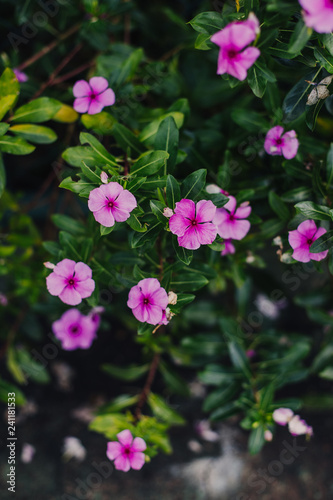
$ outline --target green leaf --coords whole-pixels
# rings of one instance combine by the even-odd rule
[[[140,214],[137,210],[138,209],[136,209],[131,212],[130,216],[126,221],[127,224],[134,230],[138,232],[146,232],[148,227],[146,224],[142,225],[138,217]]]
[[[247,80],[249,85],[255,96],[262,98],[265,92],[267,84],[267,78],[261,69],[259,68],[255,65],[253,65],[248,71]]]
[[[214,410],[219,407],[226,404],[231,399],[235,396],[239,388],[239,383],[232,382],[219,388],[210,393],[205,400],[203,406],[203,410],[207,412]]]
[[[182,193],[182,197],[185,199],[190,199],[195,200],[200,193],[204,189],[206,182],[207,169],[201,169],[193,172],[185,178],[183,182],[181,187]]]
[[[328,365],[332,365],[333,357],[333,343],[326,345],[318,354],[313,361],[311,369],[312,372],[317,373],[323,370]]]
[[[303,18],[300,18],[298,21],[290,39],[288,46],[288,52],[294,54],[298,54],[305,46],[312,34],[312,30],[307,27],[304,23]]]
[[[107,135],[113,135],[113,128],[117,121],[110,113],[104,111],[93,115],[85,114],[81,116],[81,120],[84,126],[88,129],[92,129],[96,134]]]
[[[8,404],[8,393],[15,393],[15,401],[16,405],[21,406],[22,406],[26,403],[26,399],[24,394],[23,393],[17,386],[6,381],[2,379],[0,379],[0,400],[4,403]]]
[[[318,205],[310,201],[306,201],[295,204],[295,206],[297,213],[300,213],[310,219],[319,220],[326,220],[331,221],[330,209],[326,206]]]
[[[0,119],[2,119],[9,110],[12,109],[17,99],[17,96],[15,95],[6,95],[8,96],[1,97],[0,100]]]
[[[117,439],[116,435],[120,432],[125,429],[131,430],[133,436],[135,435],[134,431],[134,427],[130,420],[128,416],[120,413],[114,413],[112,414],[104,415],[100,415],[95,418],[89,425],[89,429],[96,432],[103,434],[107,438],[111,440],[115,440]]]
[[[50,120],[60,109],[62,107],[62,103],[60,101],[50,98],[44,97],[40,97],[22,106],[16,110],[14,114],[10,121],[17,121],[25,123],[38,123]]]
[[[221,406],[211,413],[209,417],[211,421],[219,421],[229,417],[238,413],[239,413],[241,409],[239,404],[238,401],[234,401]]]
[[[195,31],[208,35],[212,35],[216,32],[224,28],[225,24],[224,20],[220,13],[215,12],[205,12],[201,13],[194,18],[189,23]]]
[[[316,123],[319,113],[321,109],[324,104],[324,100],[320,99],[315,105],[309,106],[306,107],[306,123],[310,130],[312,131],[315,129]]]
[[[312,72],[308,74],[303,76],[300,81],[296,83],[288,93],[285,98],[282,107],[284,115],[283,121],[287,123],[295,120],[305,111],[306,107],[306,103],[308,95],[313,87],[309,81],[311,82],[315,80],[319,74],[322,68],[320,67],[316,72],[312,71]]]
[[[80,141],[82,145],[89,144],[98,157],[100,158],[100,162],[104,162],[104,164],[109,165],[117,168],[119,167],[116,161],[114,156],[112,156],[98,140],[92,135],[88,133],[80,132]]]
[[[24,155],[32,153],[36,148],[30,144],[23,139],[19,137],[2,136],[0,139],[0,152],[16,155]]]
[[[290,213],[288,207],[274,191],[270,191],[269,194],[269,203],[272,209],[278,216],[281,220],[285,220],[288,221],[290,217]]]
[[[150,207],[152,211],[157,218],[161,223],[165,225],[167,221],[167,219],[164,215],[163,213],[165,206],[166,205],[161,202],[156,200],[150,200]]]
[[[170,283],[170,288],[178,294],[178,291],[185,292],[190,292],[195,291],[203,287],[208,284],[209,280],[205,277],[199,274],[190,272],[188,273],[181,273],[176,276]]]
[[[82,172],[86,178],[90,180],[94,183],[100,185],[101,181],[100,174],[101,172],[98,168],[97,172],[95,172],[87,165],[86,165],[84,161],[82,161],[81,168]]]
[[[327,53],[327,52],[322,49],[315,47],[314,52],[314,54],[316,58],[322,67],[324,67],[329,73],[333,73],[333,57]]]
[[[310,247],[310,252],[313,253],[317,253],[322,252],[331,248],[333,244],[333,230],[330,230],[323,235],[314,242]]]
[[[169,157],[169,154],[165,151],[149,151],[142,154],[137,160],[134,164],[131,169],[131,174],[138,174],[141,176],[147,176],[152,175],[156,173],[164,166],[165,162]]]
[[[242,372],[247,379],[251,379],[251,375],[252,376],[248,358],[247,358],[243,348],[236,342],[228,342],[228,347],[231,360],[234,366]]]
[[[263,115],[255,111],[246,108],[243,109],[238,107],[232,111],[231,114],[232,119],[240,126],[245,129],[251,132],[257,132],[269,128],[269,122],[263,116]]]
[[[81,236],[85,234],[86,230],[85,225],[81,223],[77,220],[70,217],[66,215],[58,214],[53,214],[51,217],[54,224],[60,229],[68,232],[74,235]]]
[[[4,165],[3,160],[2,154],[0,152],[0,199],[4,191],[6,184],[6,173]]]
[[[142,232],[136,233],[133,235],[132,242],[132,248],[138,248],[149,242],[151,243],[151,246],[153,246],[157,236],[162,228],[164,227],[162,225],[159,221],[156,225],[151,225],[148,227],[146,232]]]
[[[1,136],[5,135],[9,128],[9,124],[5,123],[0,123],[0,136]]]
[[[102,371],[113,377],[127,382],[136,380],[142,377],[149,369],[149,364],[141,365],[130,365],[126,367],[122,366],[118,366],[108,363],[101,366]]]
[[[165,362],[161,361],[159,365],[159,369],[166,384],[171,388],[174,393],[179,394],[186,397],[189,396],[189,388],[187,383]]]
[[[104,236],[109,234],[113,231],[114,227],[115,226],[108,227],[101,225],[100,226],[100,232],[101,236]]]
[[[67,232],[64,231],[60,231],[59,236],[59,241],[61,245],[66,251],[66,255],[68,258],[72,258],[77,261],[82,261],[81,250],[83,250],[80,243],[78,242],[76,238]]]
[[[113,125],[112,134],[115,138],[119,146],[126,152],[129,150],[135,154],[140,154],[144,152],[146,148],[141,143],[137,137],[126,127],[118,123]]]
[[[179,138],[179,131],[174,120],[172,116],[167,116],[161,123],[155,136],[154,149],[159,150],[163,150],[169,153],[169,157],[165,163],[165,175],[166,173],[166,167],[170,172],[176,164],[178,148]]]
[[[332,184],[333,176],[333,143],[331,143],[330,146],[327,156],[326,163],[326,175],[328,187]]]
[[[261,449],[265,443],[264,432],[264,427],[261,425],[257,425],[259,426],[252,430],[250,435],[248,444],[249,452],[253,455],[258,453]]]
[[[180,246],[179,247],[178,241],[176,236],[175,235],[172,239],[173,247],[175,251],[177,258],[186,265],[190,264],[193,258],[193,251]]]
[[[158,118],[149,123],[142,131],[139,137],[140,141],[145,143],[148,145],[153,145],[160,125],[162,121],[169,117],[173,118],[178,129],[180,129],[184,122],[184,113],[177,111],[171,111],[162,115]]]
[[[143,49],[139,48],[131,53],[129,57],[127,57],[123,64],[116,81],[116,85],[119,86],[124,85],[125,81],[129,80],[133,78],[144,56]]]
[[[171,425],[185,425],[185,419],[175,411],[169,407],[161,397],[153,393],[149,393],[147,401],[154,415],[161,420]]]
[[[19,83],[15,74],[11,68],[7,67],[3,72],[0,78],[0,98],[5,97],[9,95],[15,95],[16,98],[19,95],[20,87]]]
[[[71,177],[67,177],[60,183],[59,187],[63,188],[80,195],[82,197],[88,198],[89,196],[90,191],[96,187],[96,186],[91,183],[92,182],[77,181],[79,182],[73,181]]]
[[[202,50],[210,50],[211,48],[211,44],[207,44],[207,42],[209,42],[211,37],[212,36],[204,33],[199,33],[199,34],[196,39],[195,44],[195,49]]]
[[[176,202],[180,201],[181,197],[180,189],[178,181],[171,175],[168,175],[166,183],[166,197],[168,206],[174,210]]]
[[[101,167],[105,167],[106,163],[99,154],[94,151],[91,147],[87,146],[78,146],[74,147],[68,148],[62,153],[62,158],[69,164],[76,167],[81,167],[83,162],[89,167],[93,167],[97,166]]]
[[[103,406],[98,410],[98,414],[101,415],[118,412],[126,408],[133,406],[137,404],[139,400],[139,395],[132,396],[125,394],[123,394],[115,398],[109,403]]]
[[[34,125],[30,124],[17,124],[19,125],[14,125],[10,127],[10,131],[15,134],[25,139],[34,143],[43,144],[47,144],[52,143],[57,140],[57,136],[55,132],[51,129],[47,127]]]

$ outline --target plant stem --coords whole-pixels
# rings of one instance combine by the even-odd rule
[[[135,411],[135,418],[137,422],[141,416],[141,411],[146,401],[151,390],[151,387],[155,377],[156,373],[160,360],[160,353],[155,353],[153,359],[151,363],[150,368],[146,382],[142,391],[137,405]]]
[[[59,36],[60,37],[47,45],[42,49],[27,60],[17,67],[18,70],[21,71],[29,66],[54,49],[56,47],[64,40],[73,34],[77,31],[78,31],[81,26],[81,23],[73,26],[65,32]]]
[[[73,77],[91,67],[95,64],[95,61],[91,61],[88,63],[86,63],[75,69],[70,72],[69,72],[64,75],[53,80],[52,85],[57,85]]]

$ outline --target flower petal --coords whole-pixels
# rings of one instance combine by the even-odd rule
[[[200,224],[197,228],[197,230],[198,240],[200,244],[211,244],[215,239],[217,235],[217,228],[214,224],[209,222],[209,223]]]
[[[117,205],[119,209],[124,210],[130,212],[135,208],[137,207],[137,201],[135,197],[131,192],[127,190],[123,190],[119,195],[116,201],[117,201]]]
[[[88,207],[90,211],[94,212],[99,210],[105,207],[106,201],[106,197],[103,192],[100,188],[95,188],[90,192],[88,202]]]
[[[75,286],[76,291],[80,294],[81,298],[86,298],[91,296],[95,288],[95,281],[92,279],[87,279],[83,281],[78,281]]]
[[[237,203],[237,201],[235,197],[230,195],[229,198],[228,202],[224,205],[222,209],[226,209],[227,210],[231,213],[233,214],[235,211]]]
[[[180,215],[189,219],[194,219],[195,217],[195,210],[196,206],[194,202],[191,200],[187,199],[183,199],[176,203],[175,208],[175,214]]]
[[[82,300],[80,293],[72,287],[68,286],[66,286],[63,291],[59,294],[59,298],[65,303],[72,306],[80,304]]]
[[[317,253],[311,253],[310,251],[310,259],[316,261],[320,261],[326,258],[327,254],[328,254],[328,250],[325,251]]]
[[[247,206],[240,206],[235,212],[234,217],[237,219],[243,219],[248,218],[251,213],[252,209],[249,205]]]
[[[183,236],[185,232],[190,226],[191,225],[189,220],[182,215],[175,214],[170,218],[169,223],[169,225],[170,231],[178,236]]]
[[[58,275],[53,272],[46,278],[47,289],[51,295],[55,296],[59,296],[59,295],[64,289],[67,284],[66,279],[63,277]]]
[[[130,464],[132,469],[136,470],[140,470],[143,466],[145,462],[145,456],[143,453],[139,452],[134,452],[130,458]]]
[[[152,305],[156,305],[165,310],[168,305],[168,295],[165,290],[165,289],[162,287],[152,293],[150,297],[150,302]]]
[[[284,142],[282,146],[282,150],[283,156],[287,159],[291,159],[295,157],[297,153],[299,145],[299,141],[296,137],[296,133],[294,130],[286,133],[283,135]]]
[[[107,445],[107,456],[110,460],[114,460],[115,459],[121,454],[122,450],[122,445],[117,441],[113,441],[115,442],[108,442]]]
[[[152,295],[155,291],[160,289],[161,287],[160,282],[155,278],[146,278],[140,281],[139,280],[138,285],[141,289],[143,294],[146,295]]]
[[[155,305],[149,304],[150,305],[146,307],[147,313],[146,322],[152,325],[156,325],[160,323],[162,319],[163,314],[163,310],[162,309],[159,305]]]
[[[133,441],[132,448],[131,448],[133,452],[144,451],[147,447],[146,443],[145,442],[142,438],[138,437],[136,437]]]
[[[102,93],[103,92],[107,89],[109,84],[107,79],[103,77],[93,77],[89,79],[89,84],[93,93],[98,94]]]
[[[139,286],[137,285],[132,287],[129,293],[127,304],[129,308],[133,309],[141,304],[143,295],[141,290]]]
[[[292,255],[292,257],[296,260],[300,262],[304,262],[305,263],[310,261],[310,253],[308,247],[300,247],[295,249]]]
[[[131,430],[126,429],[117,434],[118,441],[124,446],[131,446],[133,439],[133,437],[130,431]]]
[[[125,455],[121,454],[115,459],[114,464],[115,468],[124,472],[126,472],[130,470],[130,462],[129,458]]]
[[[115,102],[116,99],[114,91],[110,88],[98,96],[98,100],[104,107],[108,106],[112,106]]]
[[[309,248],[309,246],[307,243],[307,237],[305,236],[297,230],[294,230],[289,232],[288,239],[289,243],[293,249],[303,247]]]
[[[73,105],[74,110],[78,112],[79,113],[87,113],[90,105],[91,99],[88,97],[82,97],[75,99]]]
[[[64,259],[61,261],[55,266],[54,271],[55,274],[62,276],[66,278],[72,277],[75,269],[76,262],[70,259]]]
[[[297,227],[297,231],[298,231],[307,238],[311,240],[316,233],[317,231],[317,228],[315,222],[312,220],[307,220],[303,222]]]
[[[75,278],[79,281],[83,281],[92,278],[92,271],[90,267],[86,264],[82,262],[77,262],[74,269],[75,274]]]
[[[202,200],[197,203],[196,208],[196,220],[198,223],[207,222],[211,222],[213,219],[215,215],[216,211],[216,207],[211,200]]]
[[[106,227],[111,227],[115,224],[115,220],[112,213],[111,209],[109,209],[106,205],[105,207],[97,211],[93,212],[94,217],[97,222]]]
[[[184,234],[185,235],[179,236],[178,237],[178,245],[190,250],[195,250],[199,248],[200,247],[200,243],[198,238],[198,234],[195,228],[193,226],[189,228],[188,228]]]
[[[88,110],[88,114],[92,115],[100,113],[103,109],[104,108],[104,104],[99,101],[98,98],[99,97],[96,97],[92,99],[91,98]]]
[[[85,97],[89,96],[91,92],[91,89],[88,83],[84,80],[80,80],[76,82],[73,87],[73,93],[74,97],[78,98]]]

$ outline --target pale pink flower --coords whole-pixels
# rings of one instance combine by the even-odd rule
[[[99,325],[93,320],[91,316],[84,316],[79,310],[72,308],[64,313],[59,320],[55,321],[52,325],[52,330],[54,334],[60,341],[64,350],[72,350],[80,348],[83,349],[89,349],[93,341],[96,337],[96,332]]]
[[[73,87],[73,93],[75,98],[73,106],[76,112],[82,113],[95,114],[100,113],[105,106],[112,106],[115,102],[115,96],[114,91],[110,88],[108,88],[108,81],[103,77],[94,77],[89,80],[89,83],[84,80],[80,80],[75,83]]]
[[[223,74],[227,73],[241,81],[246,79],[247,75],[247,71],[254,63],[260,55],[259,49],[255,47],[248,47],[248,45],[254,41],[260,31],[259,22],[255,15],[251,14],[247,20],[233,22],[229,24],[222,30],[214,34],[211,38],[212,42],[219,46],[220,50],[219,53],[217,74]]]
[[[80,440],[78,438],[71,436],[69,436],[64,439],[63,452],[63,457],[66,461],[71,459],[73,458],[77,460],[78,462],[82,462],[85,458],[87,453],[87,451]]]
[[[58,296],[65,303],[73,306],[81,303],[83,298],[86,298],[91,296],[95,288],[95,283],[92,277],[92,272],[89,266],[82,262],[75,263],[75,261],[68,259],[62,259],[55,267],[52,273],[46,278],[47,288],[50,294],[54,296]]]
[[[313,435],[313,431],[312,427],[307,424],[305,420],[301,419],[299,415],[294,415],[290,421],[288,423],[288,429],[290,433],[294,436],[306,434],[311,436]]]
[[[272,441],[273,437],[273,435],[271,431],[267,429],[264,433],[264,437],[265,441],[270,442]]]
[[[163,211],[163,215],[167,218],[169,218],[173,216],[174,214],[173,210],[171,208],[167,207],[165,207]]]
[[[252,209],[249,205],[249,202],[243,202],[236,210],[237,203],[236,198],[232,196],[229,196],[229,200],[223,208],[217,208],[215,217],[212,222],[216,225],[218,234],[223,238],[227,240],[229,239],[240,240],[244,238],[249,231],[251,225],[249,221],[245,220],[250,214]]]
[[[145,278],[130,290],[127,304],[129,308],[131,308],[134,315],[140,322],[146,322],[153,325],[161,324],[161,323],[165,324],[166,318],[166,311],[168,304],[168,296],[164,288],[162,288],[159,282],[156,278]]]
[[[304,21],[307,27],[313,28],[315,30],[320,33],[331,33],[333,30],[333,4],[332,0],[299,0],[300,5],[302,6],[304,10],[303,13]]]
[[[27,464],[32,462],[34,456],[36,451],[35,447],[28,443],[24,443],[22,447],[21,455],[20,458],[23,463]]]
[[[294,414],[292,410],[288,408],[282,408],[275,409],[272,416],[274,421],[278,424],[284,426],[291,420]]]
[[[25,73],[15,68],[14,67],[13,71],[18,81],[18,82],[23,83],[29,80],[28,76]]]
[[[217,230],[212,221],[215,215],[216,209],[215,205],[211,201],[201,200],[196,204],[191,200],[187,199],[183,199],[176,203],[175,214],[169,219],[169,226],[172,233],[178,235],[178,244],[183,247],[192,250],[198,249],[202,244],[210,244],[216,239]]]
[[[95,220],[106,227],[112,227],[117,222],[124,222],[130,217],[130,213],[137,205],[136,199],[131,192],[123,188],[118,182],[110,182],[92,190],[89,195],[88,207],[93,213]]]
[[[310,252],[310,248],[314,241],[327,232],[324,228],[320,227],[318,228],[313,220],[306,220],[299,225],[296,230],[289,231],[288,239],[291,246],[294,250],[292,256],[297,261],[306,263],[312,260],[319,261],[324,259],[328,255],[328,250],[323,251],[318,253],[314,253]]]
[[[103,184],[107,184],[108,182],[108,177],[107,173],[103,171],[102,173],[101,171],[100,177],[101,181]]]
[[[296,136],[296,132],[294,130],[284,133],[284,128],[280,126],[276,126],[269,130],[265,137],[264,148],[267,154],[274,156],[283,156],[287,159],[291,159],[295,157],[297,153],[299,145],[299,142]]]
[[[224,245],[224,248],[221,253],[222,257],[223,256],[230,254],[234,254],[235,252],[236,251],[231,239],[227,239],[223,241]]]
[[[135,470],[140,470],[143,466],[145,462],[145,455],[143,452],[147,447],[145,441],[139,437],[134,438],[129,430],[125,430],[117,434],[118,441],[108,442],[107,447],[107,456],[110,460],[114,460],[114,465],[116,469],[126,472],[131,468]]]

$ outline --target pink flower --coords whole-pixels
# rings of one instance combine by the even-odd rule
[[[129,308],[131,308],[135,318],[142,322],[146,322],[153,325],[159,324],[165,321],[166,317],[166,311],[168,304],[168,296],[164,288],[162,288],[159,282],[156,278],[145,278],[130,290],[127,304]]]
[[[169,219],[169,226],[172,233],[178,235],[178,244],[183,247],[192,250],[198,249],[202,244],[210,244],[216,239],[217,230],[212,221],[215,215],[216,209],[215,205],[211,201],[201,200],[196,204],[191,200],[187,199],[183,199],[175,204],[175,214]]]
[[[230,239],[240,240],[245,237],[249,230],[251,225],[249,221],[245,220],[250,214],[252,209],[249,205],[249,202],[242,203],[236,211],[237,202],[235,197],[229,195],[229,200],[223,208],[217,208],[215,217],[212,222],[216,225],[218,234],[223,238],[227,240]]]
[[[300,5],[302,6],[304,10],[303,13],[304,21],[307,27],[313,28],[315,30],[320,33],[330,33],[333,29],[333,4],[332,0],[299,0]]]
[[[223,242],[224,244],[224,248],[221,253],[222,257],[223,256],[230,254],[234,254],[235,252],[235,248],[233,244],[231,239],[227,239]]]
[[[246,79],[247,75],[247,71],[254,63],[260,55],[259,49],[254,47],[246,47],[256,39],[257,35],[260,31],[259,22],[255,15],[252,13],[246,21],[238,21],[230,23],[222,30],[214,34],[211,38],[212,42],[219,46],[220,50],[219,53],[217,74],[228,74],[242,81]]]
[[[96,336],[96,331],[98,327],[91,317],[82,315],[77,309],[73,308],[64,313],[59,320],[55,321],[52,325],[52,329],[54,334],[61,342],[63,350],[73,350],[79,348],[84,349],[88,349]]]
[[[76,263],[75,261],[68,259],[62,259],[55,267],[53,272],[46,278],[47,288],[50,294],[54,296],[58,296],[64,303],[75,306],[81,303],[83,298],[90,297],[95,288],[95,283],[92,277],[92,272],[89,266],[81,262]]]
[[[142,452],[147,448],[145,441],[139,437],[134,438],[129,430],[125,430],[117,434],[118,441],[108,442],[107,447],[107,456],[110,460],[114,460],[114,465],[116,469],[126,472],[131,468],[135,470],[140,470],[143,466],[145,462],[145,456]]]
[[[313,435],[313,431],[312,427],[307,424],[305,420],[301,419],[299,415],[294,415],[292,419],[289,421],[288,425],[288,429],[290,433],[294,436],[306,434],[311,436]]]
[[[249,359],[251,359],[255,357],[256,355],[256,351],[252,349],[250,349],[246,351],[246,357]]]
[[[80,80],[75,83],[73,87],[73,93],[75,98],[73,106],[77,112],[82,113],[95,114],[100,113],[105,106],[112,106],[115,102],[115,96],[114,91],[110,88],[108,88],[108,81],[103,77],[94,77],[89,80],[89,83],[84,80]]]
[[[316,253],[311,253],[310,248],[314,241],[315,241],[321,236],[326,233],[326,229],[319,227],[318,230],[314,220],[306,220],[300,224],[296,230],[289,231],[288,239],[290,244],[294,251],[292,257],[297,261],[306,263],[312,260],[318,261],[322,260],[327,256],[328,250],[322,252]]]
[[[15,68],[14,67],[13,71],[18,81],[18,82],[23,83],[27,81],[28,81],[28,76],[23,72]]]
[[[270,442],[272,441],[273,437],[273,435],[271,431],[267,429],[264,433],[264,437],[265,441]]]
[[[276,126],[269,130],[265,138],[264,147],[265,151],[270,155],[274,156],[276,155],[283,156],[287,159],[291,159],[295,157],[297,153],[299,145],[299,141],[296,137],[296,133],[294,130],[287,132],[283,135],[284,129],[280,126]]]
[[[272,416],[274,421],[278,424],[284,426],[291,420],[294,414],[292,410],[288,408],[279,408],[274,411]]]
[[[93,213],[95,220],[106,227],[112,227],[117,222],[124,222],[130,217],[130,213],[137,205],[136,199],[133,194],[126,190],[117,182],[110,182],[92,190],[89,195],[88,206]]]

